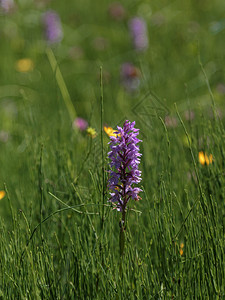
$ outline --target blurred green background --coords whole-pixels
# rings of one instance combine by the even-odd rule
[[[24,167],[23,159],[30,146],[38,142],[55,143],[57,131],[63,129],[68,135],[72,135],[71,122],[46,54],[46,43],[42,18],[44,12],[50,9],[55,10],[61,18],[63,34],[63,40],[52,47],[74,106],[78,116],[87,119],[91,125],[100,131],[100,65],[103,69],[104,101],[104,123],[113,126],[125,118],[134,119],[143,130],[149,130],[134,113],[133,107],[145,99],[138,112],[145,116],[146,122],[151,123],[156,110],[161,112],[162,117],[174,114],[174,105],[176,101],[181,114],[189,109],[199,111],[210,117],[210,96],[199,63],[200,57],[212,89],[219,113],[224,116],[224,33],[225,21],[223,14],[225,3],[221,1],[186,1],[182,2],[152,1],[124,1],[120,3],[123,9],[119,16],[112,15],[112,1],[101,1],[96,4],[91,1],[72,2],[67,5],[58,1],[15,1],[9,11],[1,13],[1,29],[0,60],[1,66],[0,81],[1,113],[0,126],[3,137],[1,144],[1,161],[0,182],[16,180],[20,169]],[[128,24],[130,19],[137,16],[141,17],[146,21],[148,32],[149,46],[146,51],[140,53],[134,50]],[[123,62],[131,62],[139,71],[140,86],[134,92],[128,93],[121,84],[120,69]],[[25,58],[30,59],[32,65],[28,72],[19,72],[17,65],[18,61]],[[158,98],[151,97],[150,93],[154,93]]]

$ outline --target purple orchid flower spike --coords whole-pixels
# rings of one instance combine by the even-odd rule
[[[138,51],[143,51],[147,50],[149,41],[148,40],[147,26],[145,20],[141,18],[138,17],[132,18],[129,23],[129,27],[133,42],[134,46],[134,48]]]
[[[54,11],[52,10],[48,10],[50,11],[45,12],[43,16],[43,22],[45,29],[45,33],[46,39],[49,44],[55,44],[59,43],[62,39],[63,38],[63,34],[61,22],[59,15]]]
[[[120,254],[123,255],[124,245],[124,240],[125,220],[127,205],[130,199],[139,200],[140,198],[139,194],[142,190],[134,185],[140,183],[141,179],[141,172],[138,168],[140,161],[139,145],[137,145],[140,141],[137,137],[139,133],[139,129],[134,128],[136,122],[131,122],[127,120],[124,124],[122,128],[118,126],[116,132],[117,136],[110,136],[111,141],[109,142],[111,150],[108,154],[110,161],[110,168],[111,166],[109,182],[108,186],[110,191],[110,197],[109,201],[116,204],[117,210],[122,212],[122,217],[120,237]]]

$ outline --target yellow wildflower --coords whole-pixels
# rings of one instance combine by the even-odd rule
[[[115,132],[117,131],[115,130],[111,127],[104,126],[104,130],[108,136],[112,136],[117,137],[118,136]]]
[[[97,133],[95,129],[91,127],[88,127],[86,131],[88,135],[92,137],[93,138],[95,138],[97,135]]]
[[[0,190],[0,200],[4,198],[6,193],[5,192],[4,190]]]
[[[205,156],[202,150],[200,153],[199,151],[199,160],[200,164],[204,165],[205,163]]]
[[[33,61],[31,59],[27,58],[23,58],[23,59],[18,60],[16,63],[15,67],[18,72],[20,72],[25,73],[33,70],[34,66]]]
[[[202,151],[200,152],[199,153],[199,160],[200,164],[204,165],[207,164],[207,165],[212,164],[213,158],[212,154],[211,153],[208,157],[207,154]]]
[[[184,251],[183,252],[184,244],[185,243],[180,243],[180,248],[179,252],[181,256],[183,255]]]
[[[209,158],[205,153],[205,157],[206,163],[207,165],[212,164],[213,158],[212,154],[209,155]]]

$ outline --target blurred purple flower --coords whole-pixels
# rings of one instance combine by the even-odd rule
[[[119,21],[123,20],[126,14],[124,7],[120,4],[122,3],[116,2],[112,2],[114,3],[111,3],[108,10],[111,17],[113,19],[117,21]]]
[[[68,53],[71,58],[71,59],[76,60],[83,58],[84,54],[83,49],[81,47],[77,46],[74,46],[70,48],[68,52]]]
[[[131,19],[129,23],[129,27],[131,35],[133,41],[134,47],[137,51],[143,51],[147,49],[148,47],[148,39],[147,26],[145,21],[144,20],[144,19],[138,17],[134,17],[136,18]]]
[[[0,133],[0,141],[6,143],[8,141],[9,137],[9,133],[3,130],[1,130]]]
[[[195,115],[194,111],[188,110],[184,112],[184,116],[187,121],[191,121],[194,120]]]
[[[73,124],[73,128],[76,128],[80,130],[80,131],[84,131],[86,130],[88,126],[88,123],[85,119],[78,117],[74,120]]]
[[[133,186],[141,181],[141,171],[138,170],[138,166],[140,162],[139,146],[136,145],[141,141],[137,137],[139,133],[139,129],[134,128],[135,122],[131,122],[127,120],[123,125],[123,128],[118,126],[115,132],[118,136],[110,136],[111,141],[109,142],[111,150],[108,154],[108,156],[111,162],[110,163],[111,170],[109,171],[110,175],[109,183],[108,187],[109,187],[111,197],[110,197],[109,201],[116,204],[117,210],[123,212],[124,218],[123,220],[125,221],[125,215],[127,204],[130,199],[139,200],[140,198],[138,195],[141,190],[140,188]]]
[[[62,40],[63,36],[63,34],[60,17],[59,16],[55,11],[51,10],[48,11],[43,14],[43,22],[45,29],[45,35],[48,42],[48,43],[53,44],[58,43]]]
[[[165,119],[165,123],[166,127],[171,128],[173,128],[177,127],[177,119],[174,117],[170,116],[166,116]]]
[[[7,14],[8,13],[13,9],[14,5],[14,1],[12,0],[0,0],[0,8],[2,9],[3,13]]]
[[[140,84],[140,70],[137,68],[132,64],[127,62],[121,65],[121,70],[120,74],[121,78],[121,81],[123,85],[127,91],[131,91],[137,90]]]

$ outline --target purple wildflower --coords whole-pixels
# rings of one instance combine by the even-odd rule
[[[137,51],[143,51],[147,49],[148,47],[148,41],[147,26],[145,22],[142,18],[134,17],[136,18],[131,19],[129,23],[129,27],[133,42],[134,46]]]
[[[167,115],[165,118],[165,123],[166,127],[171,128],[176,128],[177,126],[177,119],[174,117]]]
[[[0,0],[0,6],[2,9],[3,13],[7,14],[8,13],[13,9],[14,5],[14,1],[12,0]]]
[[[60,17],[59,16],[55,11],[51,10],[50,10],[46,12],[45,13],[43,16],[43,23],[45,27],[45,34],[47,41],[51,44],[59,43],[62,39],[63,38],[63,34]]]
[[[112,19],[117,20],[115,21],[119,21],[123,20],[126,14],[125,10],[121,3],[117,2],[114,2],[110,4],[109,9],[109,13]]]
[[[195,115],[194,111],[188,110],[184,112],[184,116],[187,121],[191,121],[194,120],[195,116]]]
[[[116,132],[117,136],[110,136],[111,141],[109,142],[111,150],[108,154],[110,161],[111,159],[110,165],[111,169],[110,172],[109,187],[111,198],[108,200],[117,204],[117,209],[123,213],[123,221],[125,221],[125,216],[126,208],[127,204],[130,199],[139,200],[140,198],[138,195],[141,190],[140,188],[133,186],[141,181],[141,171],[138,170],[138,166],[140,162],[139,146],[136,145],[141,141],[137,137],[139,133],[139,129],[134,128],[135,122],[130,122],[126,120],[122,128],[118,126]]]
[[[140,84],[140,78],[139,80],[140,74],[140,70],[137,68],[132,64],[127,62],[127,63],[122,64],[121,69],[121,75],[120,73],[122,83],[126,90],[130,92],[137,90]]]
[[[77,128],[81,131],[85,131],[86,130],[88,126],[88,123],[85,119],[78,117],[74,120],[73,124],[73,128]]]

